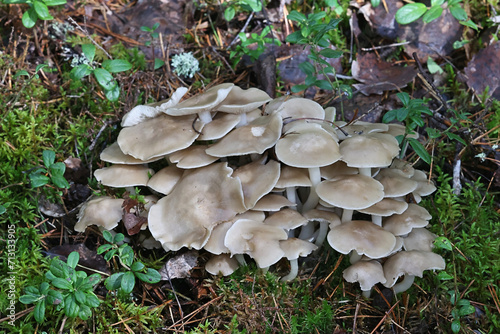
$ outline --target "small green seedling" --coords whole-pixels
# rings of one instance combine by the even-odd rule
[[[331,58],[339,58],[343,55],[342,51],[329,48],[331,42],[329,38],[329,33],[336,28],[341,21],[340,19],[328,19],[325,12],[320,12],[311,14],[307,17],[303,14],[293,10],[287,17],[290,20],[297,22],[299,29],[285,38],[288,43],[310,46],[310,53],[308,57],[312,62],[307,61],[299,64],[299,68],[306,74],[305,84],[292,86],[292,92],[296,93],[311,87],[315,86],[321,89],[329,90],[336,89],[351,95],[352,91],[350,86],[340,85],[336,82],[335,83],[330,80],[329,75],[335,75],[335,70],[326,59]],[[318,75],[323,75],[325,79],[318,79]]]
[[[50,150],[44,150],[42,154],[43,162],[46,168],[39,168],[30,174],[29,177],[33,188],[41,187],[50,183],[51,183],[58,188],[63,188],[67,189],[70,187],[68,181],[64,178],[64,174],[66,167],[63,162],[55,162],[55,152]]]
[[[85,320],[89,319],[92,314],[92,309],[100,306],[100,301],[93,291],[95,285],[101,281],[101,277],[98,273],[89,276],[83,271],[76,271],[75,269],[79,261],[79,252],[72,252],[69,255],[66,263],[56,257],[51,262],[49,270],[45,275],[46,281],[41,283],[39,287],[30,286],[25,289],[25,295],[21,296],[19,300],[25,304],[35,304],[34,313],[35,320],[41,324],[45,319],[46,308],[53,305],[57,311],[62,311],[67,317]]]
[[[102,67],[98,67],[94,61],[96,51],[96,47],[92,44],[84,44],[82,47],[82,51],[88,61],[73,68],[70,73],[70,77],[74,80],[80,80],[88,75],[93,74],[95,78],[104,91],[107,99],[111,101],[115,101],[119,99],[120,89],[118,83],[113,77],[111,73],[117,73],[126,71],[131,69],[132,65],[126,60],[120,59],[102,61]]]
[[[383,122],[388,123],[394,120],[405,123],[405,135],[396,137],[402,147],[400,158],[403,158],[407,147],[409,144],[414,150],[426,163],[431,164],[431,157],[422,144],[417,139],[407,137],[412,134],[414,134],[417,127],[422,127],[425,125],[423,117],[423,114],[432,115],[432,113],[427,106],[424,105],[424,100],[420,99],[410,99],[409,93],[401,92],[396,94],[404,106],[398,109],[388,111],[383,117]]]
[[[248,55],[252,61],[256,61],[262,53],[263,54],[266,50],[266,45],[271,43],[280,46],[281,44],[279,40],[269,37],[265,37],[270,34],[271,30],[271,26],[266,26],[262,31],[260,35],[256,33],[252,33],[248,39],[245,33],[240,33],[238,34],[241,44],[237,45],[235,50],[230,52],[230,58],[234,59],[233,66],[237,65],[243,55]],[[253,44],[257,44],[257,46],[254,50],[248,47]]]
[[[159,33],[154,31],[159,27],[160,24],[157,21],[151,28],[146,26],[141,26],[140,29],[145,32],[147,32],[150,34],[151,40],[152,41],[147,41],[145,42],[145,46],[150,46],[153,40],[159,37]]]
[[[408,24],[417,20],[421,17],[424,22],[428,23],[433,21],[440,17],[445,9],[449,9],[452,16],[458,20],[460,24],[467,26],[476,30],[479,30],[476,24],[468,18],[466,11],[462,8],[460,4],[463,0],[431,0],[430,7],[428,7],[423,3],[410,3],[403,6],[396,12],[395,19],[400,24]]]
[[[140,261],[134,261],[134,253],[132,248],[126,243],[122,243],[119,247],[118,244],[123,242],[125,237],[122,233],[119,233],[114,236],[108,231],[104,230],[103,235],[104,239],[110,244],[105,244],[100,246],[97,251],[98,254],[107,253],[103,256],[106,261],[110,261],[115,256],[117,256],[120,263],[127,271],[118,272],[113,274],[105,280],[105,285],[108,290],[118,290],[120,295],[124,296],[130,294],[133,290],[135,286],[136,278],[153,285],[161,280],[161,276],[156,269],[148,268]]]
[[[233,19],[237,11],[242,12],[240,11],[255,12],[260,12],[262,9],[262,4],[260,0],[235,0],[233,1],[227,1],[227,6],[224,12],[224,17],[228,22]]]
[[[50,15],[48,7],[51,6],[63,5],[68,2],[65,0],[2,0],[2,3],[7,4],[27,4],[30,8],[22,15],[22,21],[23,25],[27,28],[32,28],[36,23],[38,19],[43,20],[51,20],[55,18],[51,15]]]

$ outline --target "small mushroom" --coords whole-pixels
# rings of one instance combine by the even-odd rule
[[[378,261],[372,260],[370,261],[359,261],[353,264],[343,271],[343,276],[346,281],[351,283],[358,282],[363,293],[363,297],[370,298],[371,289],[377,284],[386,282],[382,265]]]
[[[96,179],[104,185],[117,188],[124,188],[138,186],[144,186],[148,183],[150,176],[154,175],[154,170],[141,165],[114,165],[95,170],[94,175]]]
[[[270,193],[262,197],[255,205],[251,210],[262,211],[278,211],[284,207],[292,207],[296,205],[296,203],[293,203],[285,197],[281,195],[275,194]]]
[[[393,136],[382,133],[367,133],[369,134],[356,135],[347,138],[340,143],[340,152],[342,156],[342,161],[346,162],[349,167],[354,167],[359,168],[360,174],[366,175],[371,177],[371,168],[378,167],[386,167],[390,165],[392,161],[399,153],[399,143]]]
[[[434,245],[434,241],[438,236],[424,228],[414,228],[407,236],[403,238],[403,246],[406,251],[416,250],[432,252]]]
[[[173,107],[166,109],[165,113],[172,116],[180,116],[197,114],[201,122],[205,124],[210,123],[212,120],[211,111],[215,109],[229,94],[235,85],[231,83],[224,83],[211,87],[204,92],[196,95],[179,103]]]
[[[267,225],[262,222],[248,219],[238,219],[226,233],[225,242],[226,247],[230,250],[232,255],[239,254],[246,254],[252,257],[260,268],[267,268],[280,260],[284,255],[284,251],[281,249],[279,241],[287,239],[287,233],[281,228],[275,226]]]
[[[347,254],[354,250],[360,255],[365,255],[372,259],[382,258],[390,254],[396,244],[396,239],[394,235],[369,221],[349,221],[331,228],[328,234],[327,239],[332,248],[343,254]]]
[[[117,199],[106,196],[101,196],[87,201],[81,208],[78,214],[78,220],[73,229],[78,232],[84,232],[87,226],[92,225],[96,225],[101,226],[108,230],[110,230],[117,226],[119,221],[121,221],[123,214],[122,205],[124,201],[123,199]]]
[[[101,152],[100,157],[101,160],[107,162],[115,164],[125,164],[129,165],[138,164],[144,164],[152,162],[157,161],[163,158],[163,156],[160,156],[145,160],[137,159],[129,155],[123,153],[120,148],[117,142],[116,142],[111,145],[107,147]]]
[[[307,256],[318,248],[315,244],[309,242],[301,239],[295,238],[290,238],[286,240],[279,241],[279,245],[284,252],[284,256],[290,261],[290,265],[291,269],[289,274],[281,278],[281,281],[289,281],[295,279],[298,273],[298,258]]]
[[[193,145],[189,147],[175,152],[169,155],[169,160],[173,163],[175,163],[178,168],[186,169],[199,168],[210,164],[219,159],[209,155],[204,151],[210,146],[206,145]]]
[[[178,168],[174,165],[170,165],[161,169],[150,178],[147,184],[148,187],[157,192],[164,195],[168,195],[181,178],[184,170]]]
[[[414,281],[415,276],[422,277],[425,270],[441,270],[445,269],[445,261],[440,255],[431,252],[417,251],[402,251],[391,256],[384,264],[384,274],[387,280],[384,286],[390,288],[392,287],[395,294],[405,291],[410,288]],[[404,280],[396,284],[398,278],[404,274]]]
[[[344,175],[335,177],[329,180],[323,181],[317,186],[317,193],[322,200],[331,205],[344,209],[342,216],[342,222],[346,222],[352,219],[353,210],[358,210],[367,208],[382,200],[384,196],[384,189],[381,183],[370,177],[360,174],[355,175]]]
[[[154,118],[167,109],[172,107],[179,103],[179,102],[188,90],[187,88],[183,87],[179,87],[172,95],[169,99],[145,105],[140,105],[136,106],[126,114],[123,116],[121,124],[122,127],[127,127],[139,124],[146,120],[150,118]]]
[[[428,225],[429,221],[432,217],[426,209],[414,203],[410,203],[405,211],[401,214],[393,215],[384,220],[382,225],[384,229],[392,233],[397,236],[403,236],[411,232],[413,228],[422,228]]]
[[[402,214],[408,207],[408,203],[389,198],[385,198],[380,201],[369,207],[364,209],[357,210],[362,213],[372,215],[372,222],[378,226],[382,226],[382,217],[386,217],[390,216],[394,214]]]
[[[229,254],[219,254],[221,255],[216,255],[210,258],[205,265],[206,271],[213,275],[219,275],[226,276],[230,275],[239,268],[239,264],[237,260],[233,258],[231,258]]]

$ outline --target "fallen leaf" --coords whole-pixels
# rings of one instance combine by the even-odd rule
[[[408,66],[406,67],[394,65],[379,59],[377,57],[374,53],[368,53],[364,54],[358,54],[357,60],[352,62],[352,74],[355,79],[363,83],[364,84],[354,84],[353,86],[361,91],[364,95],[377,94],[381,95],[384,91],[391,90],[395,90],[406,86],[406,84],[412,81],[417,73],[414,67]]]
[[[163,267],[159,270],[162,280],[167,280],[175,278],[185,278],[190,277],[190,271],[197,265],[198,261],[198,251],[192,250],[175,256],[167,261]]]
[[[466,80],[468,86],[473,89],[476,94],[481,95],[489,86],[488,95],[496,99],[500,99],[500,42],[496,42],[481,50],[475,55],[473,57],[464,70],[467,77]]]

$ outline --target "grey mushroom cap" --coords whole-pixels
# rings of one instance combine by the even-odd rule
[[[256,262],[259,268],[266,268],[278,262],[284,255],[284,251],[281,249],[279,241],[287,239],[287,233],[281,228],[275,226],[267,225],[262,222],[248,219],[238,219],[227,232],[225,239],[225,245],[230,250],[232,255],[239,254],[246,254],[252,257]]]
[[[431,252],[417,251],[402,251],[391,256],[384,264],[384,273],[387,280],[384,286],[389,288],[394,286],[400,276],[409,275],[420,277],[423,275],[423,271],[428,270],[441,270],[445,269],[445,261],[440,255]]]
[[[370,134],[357,135],[347,138],[340,143],[340,152],[342,156],[342,160],[346,162],[349,167],[365,168],[382,167],[388,167],[399,152],[399,143],[393,136],[382,133],[368,133]]]
[[[432,252],[434,245],[434,241],[437,237],[437,235],[431,232],[425,228],[414,228],[407,236],[403,238],[403,245],[404,249],[408,251],[413,250],[425,251]]]
[[[271,97],[265,92],[257,88],[250,88],[245,90],[237,86],[234,86],[229,93],[225,99],[217,106],[216,110],[228,113],[240,114],[248,112],[253,110],[257,108],[270,101]]]
[[[103,196],[94,198],[86,202],[81,208],[78,214],[78,220],[73,229],[78,232],[84,232],[87,226],[92,225],[96,225],[101,226],[108,230],[110,230],[117,226],[123,215],[122,205],[124,201],[123,199],[117,199],[106,196]]]
[[[166,195],[170,193],[181,178],[184,172],[185,171],[173,165],[162,168],[148,180],[147,186],[157,192]]]
[[[216,163],[211,165],[197,169],[187,170],[169,195],[162,198],[150,208],[148,219],[149,228],[153,236],[161,242],[163,246],[171,250],[177,250],[184,247],[200,249],[206,244],[213,228],[217,225],[234,217],[239,213],[246,211],[244,204],[240,179],[231,177],[232,169],[228,167],[226,163]]]
[[[282,125],[281,118],[277,113],[272,115],[259,117],[253,121],[246,125],[233,130],[205,151],[206,153],[215,157],[237,156],[256,153],[261,154],[266,150],[275,145],[281,134]]]
[[[112,187],[120,188],[136,186],[143,186],[147,184],[150,177],[154,174],[154,170],[141,165],[114,165],[95,170],[94,175],[96,179],[104,185]]]
[[[372,289],[372,287],[379,283],[385,283],[386,281],[382,265],[377,261],[374,260],[370,261],[359,261],[353,264],[343,271],[343,276],[346,281],[352,283],[358,282],[360,285],[362,291],[368,291]]]
[[[300,257],[304,257],[315,251],[318,247],[314,244],[305,240],[300,239],[296,238],[288,238],[287,240],[283,240],[279,241],[280,247],[284,252],[284,256],[289,260],[294,260]]]
[[[382,200],[384,196],[384,189],[381,183],[365,175],[357,174],[359,175],[344,175],[335,177],[329,180],[323,181],[317,186],[316,190],[320,198],[327,203],[334,206],[350,210],[357,210],[367,208]]]
[[[120,148],[117,142],[115,142],[103,150],[100,155],[100,159],[103,161],[115,164],[125,164],[129,165],[138,164],[143,164],[152,162],[157,161],[163,158],[163,156],[160,156],[145,160],[136,159],[132,156],[123,153]]]
[[[140,123],[150,118],[154,118],[167,109],[172,107],[179,103],[179,102],[188,90],[187,88],[183,87],[179,87],[172,95],[169,99],[145,105],[140,105],[136,106],[131,110],[127,113],[126,113],[122,119],[121,126],[126,127],[132,126]]]
[[[221,255],[216,255],[211,258],[205,265],[206,271],[213,275],[219,275],[226,276],[230,275],[239,268],[239,264],[237,260],[233,258],[228,254],[219,254]]]
[[[365,255],[370,258],[374,259],[383,258],[392,252],[396,243],[396,239],[394,235],[369,221],[351,221],[335,226],[331,228],[328,234],[327,239],[332,248],[343,254],[347,254],[354,250],[360,255]]]
[[[397,236],[402,236],[407,234],[411,232],[413,228],[422,228],[428,225],[429,221],[432,217],[426,209],[414,203],[410,203],[405,211],[401,214],[391,216],[385,219],[383,223],[383,228]]]
[[[203,123],[197,121],[193,123],[195,116],[181,116],[175,117],[163,114],[158,116],[147,120],[136,125],[124,128],[120,131],[117,141],[123,153],[134,157],[141,160],[146,160],[160,156],[164,156],[171,153],[185,148],[189,146],[195,141],[203,127]]]

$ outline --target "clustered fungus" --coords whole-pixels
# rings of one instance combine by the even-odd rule
[[[290,262],[291,272],[282,279],[293,280],[298,272],[298,258],[307,256],[322,247],[325,239],[333,249],[350,257],[351,265],[342,273],[348,282],[358,282],[364,294],[368,296],[373,285],[380,283],[398,292],[406,290],[423,270],[444,269],[444,260],[432,251],[432,242],[436,236],[426,230],[431,215],[417,203],[436,189],[423,172],[398,159],[399,147],[395,137],[402,132],[398,125],[335,122],[335,108],[323,109],[317,102],[297,97],[283,97],[272,100],[266,93],[254,88],[244,90],[230,83],[210,87],[205,93],[183,100],[186,88],[179,88],[170,99],[153,104],[136,106],[124,116],[118,140],[102,152],[101,159],[111,165],[95,171],[95,176],[103,185],[121,188],[139,186],[153,194],[147,207],[147,222],[144,226],[165,251],[176,251],[182,248],[205,250],[213,255],[206,265],[207,272],[229,275],[251,257],[260,268],[267,269],[285,257]],[[112,230],[120,220],[123,200],[97,196],[81,209],[75,231],[84,231],[87,225],[94,224]],[[152,161],[157,169],[150,168]]]

